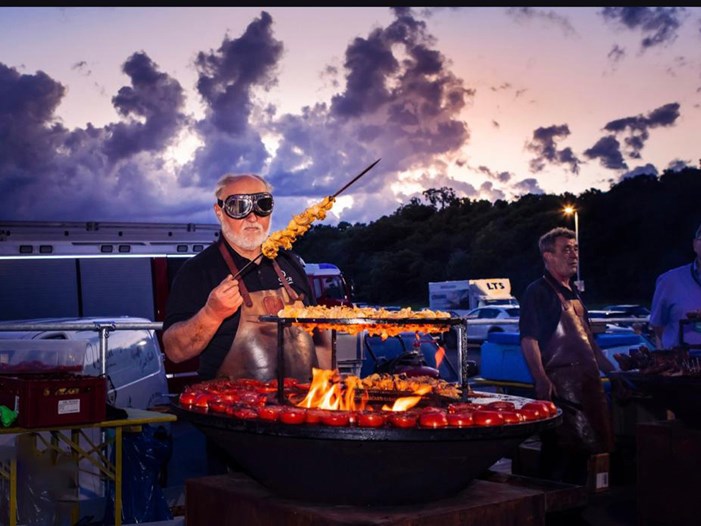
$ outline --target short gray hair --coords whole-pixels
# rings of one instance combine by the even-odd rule
[[[217,198],[221,198],[221,192],[224,187],[243,178],[252,178],[258,180],[264,184],[267,192],[272,192],[272,185],[261,176],[253,173],[242,173],[238,174],[228,173],[220,177],[216,184],[214,193]]]
[[[567,239],[576,239],[576,233],[570,229],[563,227],[556,227],[545,233],[539,238],[538,245],[541,255],[547,252],[553,252],[557,238],[563,237]]]

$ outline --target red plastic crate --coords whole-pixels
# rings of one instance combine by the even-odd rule
[[[65,425],[83,424],[99,422],[105,420],[106,406],[106,380],[102,377],[63,374],[51,375],[0,376],[0,403],[19,412],[15,425],[26,428],[57,427]]]

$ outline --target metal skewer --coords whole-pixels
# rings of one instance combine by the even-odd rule
[[[381,159],[378,159],[370,165],[350,181],[334,194],[330,197],[335,198],[344,191],[361,177],[374,167]]]
[[[381,159],[378,159],[370,165],[357,175],[340,189],[335,193],[331,197],[332,199],[336,197],[344,191],[374,167]],[[263,256],[262,251],[261,253],[242,267],[233,277],[233,279],[237,279],[243,272],[248,267]]]
[[[263,256],[263,255],[262,251],[261,253],[244,265],[233,277],[234,280],[238,278],[243,272],[248,267]]]

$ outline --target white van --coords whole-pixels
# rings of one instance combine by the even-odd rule
[[[152,322],[146,318],[128,317],[107,318],[103,316],[82,318],[48,318],[0,322],[0,354],[26,348],[27,342],[31,340],[50,340],[57,343],[65,341],[65,352],[74,352],[76,345],[85,344],[85,351],[81,374],[98,377],[102,371],[100,343],[101,335],[100,327],[112,327],[106,333],[105,373],[108,388],[106,401],[116,407],[146,409],[170,403],[164,357],[154,330],[138,328],[121,329],[119,325],[149,326]],[[14,330],[19,325],[26,325],[28,330]],[[43,330],[36,330],[31,326],[41,326]],[[2,329],[12,325],[13,331]],[[76,325],[82,328],[75,330]]]

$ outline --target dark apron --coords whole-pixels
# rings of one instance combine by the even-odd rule
[[[560,320],[553,335],[541,353],[546,374],[555,387],[557,397],[554,401],[563,411],[563,422],[555,430],[559,446],[567,450],[578,451],[585,450],[591,453],[611,452],[613,448],[613,436],[608,405],[601,380],[598,366],[593,351],[594,337],[585,319],[585,311],[580,299],[568,300],[546,279],[547,283],[555,290],[562,306]]]
[[[243,282],[243,278],[239,279],[239,288],[244,301],[240,308],[240,320],[231,346],[217,373],[217,377],[240,378],[253,378],[266,381],[277,378],[278,323],[272,322],[262,322],[259,318],[264,315],[276,315],[285,304],[304,307],[300,297],[289,285],[277,262],[273,260],[272,264],[283,285],[280,289],[249,292]],[[305,382],[310,380],[313,367],[318,367],[318,361],[312,335],[297,327],[291,326],[284,328],[284,376],[294,378]],[[223,241],[220,245],[220,250],[232,274],[236,275],[238,271]]]

